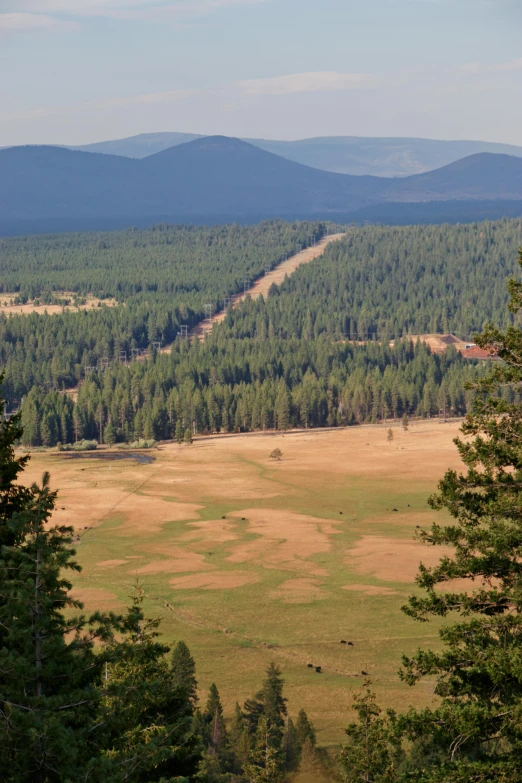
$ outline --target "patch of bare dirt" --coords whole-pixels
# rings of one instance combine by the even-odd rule
[[[253,540],[239,543],[226,560],[233,563],[253,562],[267,568],[277,568],[295,571],[305,571],[314,576],[327,576],[327,571],[308,559],[314,555],[328,552],[333,548],[329,536],[336,531],[334,525],[313,517],[276,509],[245,509],[244,511],[234,512],[233,517],[246,518],[248,533],[254,533],[259,537]]]
[[[240,587],[258,582],[259,578],[254,574],[249,572],[233,571],[213,571],[215,572],[204,574],[193,574],[179,577],[169,580],[169,584],[178,589],[226,590]]]
[[[430,547],[416,541],[375,536],[363,536],[351,550],[345,562],[357,573],[368,574],[382,581],[412,583],[417,573],[420,562],[429,567],[435,566],[443,556],[451,550],[441,547]]]
[[[181,573],[193,571],[201,571],[213,567],[205,562],[205,557],[203,555],[180,548],[170,546],[165,554],[170,554],[175,555],[165,559],[152,561],[145,565],[137,569],[136,573],[139,574],[174,573]]]
[[[116,608],[120,608],[124,605],[119,600],[114,593],[108,590],[100,588],[74,588],[71,592],[71,596],[75,599],[80,601],[84,604],[86,608],[92,611],[97,609],[105,611]]]
[[[124,497],[112,511],[119,516],[123,514],[123,521],[118,529],[118,533],[123,536],[148,536],[157,532],[168,522],[181,521],[199,516],[198,512],[202,507],[201,505],[186,503],[174,503],[155,497],[132,494]]]
[[[215,520],[207,520],[190,523],[186,526],[192,530],[181,535],[178,540],[197,543],[198,545],[208,547],[213,545],[226,543],[232,541],[237,540],[238,536],[236,531],[237,521]]]

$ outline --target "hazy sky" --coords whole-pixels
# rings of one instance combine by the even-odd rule
[[[522,144],[522,0],[0,0],[0,144],[49,143],[77,144],[156,131],[177,131],[286,139],[325,135],[416,136],[451,139],[468,138]]]

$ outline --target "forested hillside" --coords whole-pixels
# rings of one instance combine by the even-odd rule
[[[506,324],[506,278],[515,271],[522,221],[500,221],[469,226],[396,228],[350,228],[346,237],[272,291],[266,300],[249,301],[229,315],[205,343],[178,340],[169,354],[154,352],[133,362],[131,350],[174,341],[182,323],[192,326],[204,315],[204,304],[222,305],[223,297],[242,288],[242,280],[261,274],[265,265],[301,248],[325,231],[323,224],[273,222],[253,228],[160,228],[114,234],[73,235],[7,240],[2,243],[2,285],[5,293],[16,291],[22,296],[47,296],[64,288],[80,295],[116,296],[121,305],[55,315],[0,316],[0,367],[5,370],[4,393],[12,410],[23,397],[24,439],[34,446],[67,443],[86,438],[108,443],[143,438],[190,438],[193,434],[271,428],[333,426],[413,415],[434,415],[442,408],[455,415],[467,412],[472,395],[463,391],[464,382],[483,370],[452,351],[434,357],[426,346],[400,340],[394,349],[387,346],[388,338],[424,332],[452,332],[467,339],[489,319]],[[63,390],[81,384],[74,398]]]
[[[489,319],[504,326],[511,320],[506,308],[507,298],[506,278],[518,272],[517,255],[522,239],[522,220],[505,220],[461,226],[370,227],[349,230],[345,239],[328,247],[322,258],[300,269],[264,301],[248,302],[228,316],[225,327],[230,335],[238,338],[271,336],[312,339],[324,333],[336,339],[347,337],[363,339],[374,336],[384,339],[410,334],[455,332],[462,339],[470,339]]]

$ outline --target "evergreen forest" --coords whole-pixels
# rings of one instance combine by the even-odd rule
[[[407,334],[453,333],[468,341],[489,321],[505,326],[512,322],[512,316],[507,310],[506,280],[518,271],[516,262],[518,249],[522,241],[522,219],[463,225],[350,228],[343,241],[328,246],[321,260],[301,268],[278,288],[274,288],[266,301],[257,300],[229,314],[227,326],[230,334],[239,338],[261,336],[268,332],[273,336],[312,339],[324,333],[338,339],[395,339]]]
[[[438,356],[410,335],[426,332],[453,332],[468,339],[488,321],[518,324],[518,316],[507,311],[506,281],[516,270],[516,249],[521,242],[522,220],[504,220],[463,226],[349,227],[345,238],[328,246],[323,256],[303,266],[263,298],[248,300],[228,314],[203,343],[179,338],[182,324],[190,329],[204,317],[205,303],[222,310],[224,300],[287,256],[315,242],[328,231],[326,224],[266,222],[254,227],[154,227],[149,230],[4,239],[0,242],[3,291],[28,302],[97,295],[102,305],[91,310],[65,310],[55,315],[0,315],[0,367],[4,373],[3,393],[10,411],[22,408],[25,444],[37,447],[72,443],[86,439],[108,444],[143,439],[189,438],[201,433],[346,425],[406,416],[465,415],[474,397],[464,384],[484,373],[484,364],[466,361],[453,348]],[[116,298],[117,307],[104,306],[104,297]],[[517,390],[505,388],[504,395],[515,401]],[[173,345],[164,354],[156,348]]]

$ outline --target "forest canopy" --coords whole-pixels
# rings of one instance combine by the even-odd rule
[[[228,315],[204,343],[176,340],[182,323],[190,329],[203,318],[205,303],[222,309],[223,300],[287,256],[318,240],[327,231],[325,224],[266,222],[254,227],[155,226],[149,230],[20,238],[0,241],[3,290],[32,299],[69,290],[79,296],[115,297],[120,305],[85,311],[65,310],[57,315],[0,315],[0,367],[6,375],[2,391],[12,411],[22,404],[26,443],[35,446],[74,442],[84,438],[107,442],[190,437],[197,433],[293,427],[336,426],[408,416],[433,416],[444,410],[453,416],[469,412],[473,394],[462,391],[467,380],[474,380],[483,370],[451,349],[439,357],[408,335],[451,331],[468,340],[489,319],[505,325],[518,318],[507,311],[506,279],[516,271],[516,252],[522,236],[522,220],[504,220],[464,226],[348,227],[345,239],[329,245],[322,256],[300,268],[279,286],[272,286],[267,299],[247,300]],[[135,352],[149,349],[150,356],[134,362]],[[164,355],[150,348],[174,344]],[[393,349],[387,345],[391,337],[400,338]],[[63,391],[77,387],[74,397]]]

